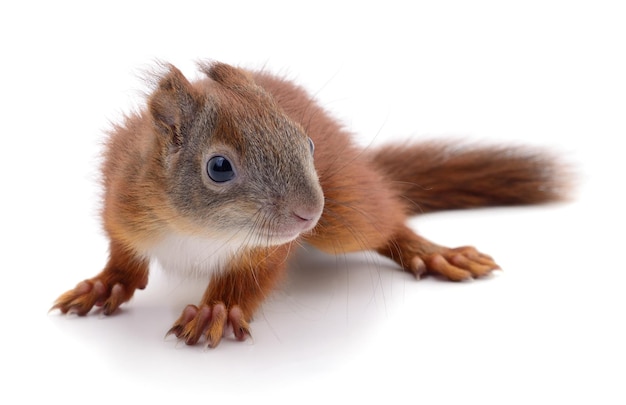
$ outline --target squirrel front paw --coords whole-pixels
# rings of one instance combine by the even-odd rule
[[[57,299],[50,310],[58,309],[63,313],[75,313],[79,315],[85,315],[95,306],[102,307],[104,315],[110,315],[123,303],[131,299],[136,289],[144,289],[148,282],[148,268],[149,264],[146,259],[138,258],[134,253],[127,250],[112,240],[110,248],[110,257],[106,267],[99,274],[92,278],[81,282],[73,289],[66,292]]]
[[[194,345],[199,342],[203,336],[208,347],[213,348],[218,345],[230,325],[237,340],[242,341],[251,335],[249,325],[240,307],[236,305],[228,308],[220,301],[212,305],[203,304],[199,307],[194,305],[188,305],[183,311],[170,330],[167,332],[166,337],[173,334],[180,340],[184,341],[188,345]]]
[[[110,315],[123,303],[129,300],[133,296],[135,289],[144,289],[147,284],[147,273],[141,277],[126,280],[118,279],[111,277],[105,272],[91,279],[80,282],[75,288],[64,293],[57,299],[49,311],[58,309],[64,314],[71,313],[75,313],[80,316],[86,315],[94,306],[101,307],[104,315]]]

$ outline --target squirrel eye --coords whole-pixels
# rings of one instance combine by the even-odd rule
[[[308,139],[310,151],[311,155],[313,155],[315,150],[315,146],[313,140],[309,137]]]
[[[210,158],[207,164],[207,173],[210,178],[214,181],[218,183],[226,182],[231,180],[235,177],[235,173],[231,163],[228,159],[222,156],[215,156]]]

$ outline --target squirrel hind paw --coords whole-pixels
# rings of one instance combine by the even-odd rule
[[[452,281],[461,281],[485,277],[489,275],[495,270],[499,270],[500,266],[489,256],[480,252],[473,247],[468,246],[453,249],[445,248],[440,252],[435,253],[425,258],[424,261],[429,272],[441,275]]]

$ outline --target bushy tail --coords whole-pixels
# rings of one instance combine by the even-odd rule
[[[473,146],[436,142],[418,143],[420,144],[386,146],[370,152],[374,162],[401,193],[401,195],[409,200],[414,214],[446,210],[493,206],[527,205],[551,202],[565,199],[569,184],[568,171],[551,155],[543,151],[523,147]]]

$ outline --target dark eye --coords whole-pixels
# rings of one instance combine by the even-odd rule
[[[310,151],[311,155],[313,155],[315,150],[315,146],[313,140],[309,137],[308,139]]]
[[[235,177],[235,173],[233,169],[232,165],[228,159],[222,156],[215,156],[210,158],[207,164],[207,173],[212,180],[218,183],[226,182],[231,180]]]

